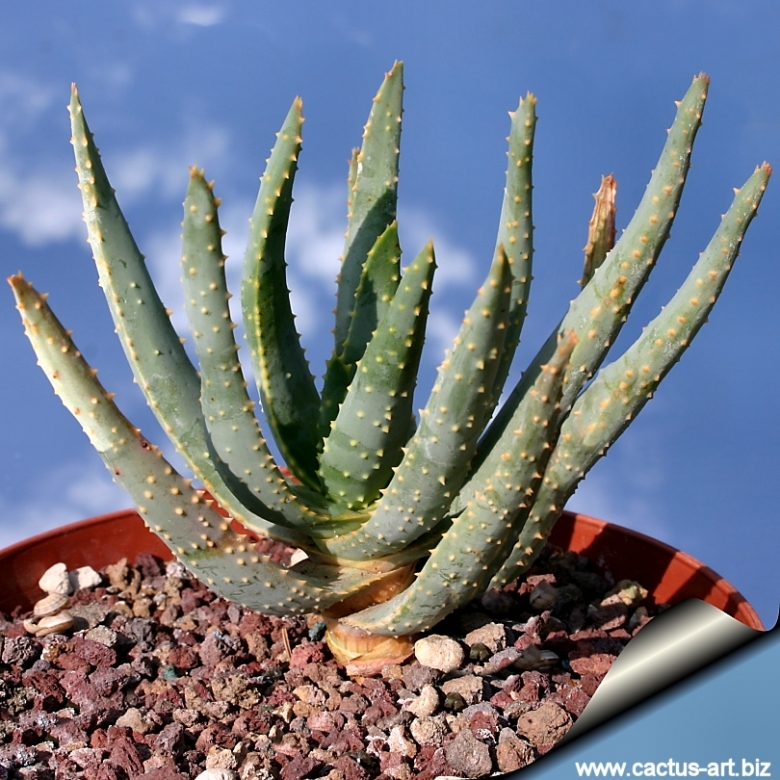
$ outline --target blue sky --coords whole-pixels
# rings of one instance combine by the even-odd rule
[[[401,241],[408,261],[432,235],[439,263],[418,405],[422,403],[441,355],[487,269],[493,246],[503,187],[508,112],[529,89],[539,98],[535,170],[535,285],[514,375],[533,354],[576,293],[592,199],[602,174],[613,172],[618,180],[618,228],[624,228],[644,189],[679,100],[696,72],[706,71],[713,80],[692,171],[671,239],[616,348],[625,345],[673,294],[713,232],[736,187],[765,159],[780,166],[780,6],[770,1],[544,2],[291,2],[120,0],[110,3],[29,1],[0,8],[0,263],[4,277],[20,270],[43,291],[127,414],[158,442],[163,442],[123,360],[91,262],[71,154],[66,106],[70,82],[76,82],[121,204],[178,325],[184,323],[178,280],[178,234],[188,165],[199,164],[216,181],[234,280],[240,266],[249,215],[265,158],[294,95],[302,95],[306,120],[289,247],[290,285],[312,368],[319,374],[330,349],[330,311],[345,219],[346,165],[382,76],[397,58],[405,61],[406,93],[399,196]],[[569,506],[652,534],[699,557],[741,589],[771,626],[776,620],[780,585],[776,474],[780,425],[777,409],[780,264],[780,183],[773,181],[712,320],[636,422],[581,487]],[[65,522],[128,505],[78,427],[56,398],[35,363],[8,290],[0,296],[0,381],[5,437],[0,475],[0,546]]]

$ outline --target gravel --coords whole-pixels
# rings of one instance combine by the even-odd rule
[[[656,612],[638,583],[608,583],[579,556],[548,548],[528,576],[500,591],[493,591],[437,626],[436,635],[419,639],[415,656],[404,664],[386,666],[381,677],[347,677],[331,656],[323,640],[320,616],[275,620],[217,598],[176,563],[165,564],[149,555],[111,565],[70,596],[67,608],[74,624],[66,632],[32,637],[23,623],[32,613],[0,614],[0,778],[126,780],[251,780],[322,778],[333,780],[431,780],[442,777],[485,777],[522,768],[548,752],[575,722],[623,646]],[[58,572],[62,590],[67,578]]]

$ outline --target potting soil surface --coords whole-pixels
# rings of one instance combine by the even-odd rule
[[[75,624],[65,633],[36,638],[23,628],[24,614],[0,615],[0,778],[119,780],[224,780],[328,778],[332,780],[430,780],[444,776],[471,778],[499,775],[523,767],[548,752],[577,719],[625,643],[655,614],[638,585],[622,583],[617,591],[580,556],[548,548],[528,575],[500,591],[492,591],[437,626],[417,654],[444,669],[424,665],[414,656],[401,665],[387,665],[379,677],[349,677],[329,653],[320,616],[280,619],[263,616],[218,598],[175,562],[166,564],[146,554],[130,566],[124,560],[103,570],[103,584],[73,593],[68,607]]]

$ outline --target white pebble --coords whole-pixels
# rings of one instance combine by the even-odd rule
[[[101,584],[102,580],[101,575],[89,566],[84,566],[71,571],[68,576],[73,591],[79,590],[83,588],[94,588]]]
[[[60,562],[55,564],[45,571],[37,583],[43,592],[50,594],[61,594],[67,596],[72,593],[71,585],[68,574],[67,568],[65,563]]]
[[[412,721],[409,728],[412,736],[419,746],[428,745],[433,745],[440,746],[443,738],[448,733],[449,728],[442,715],[420,719],[416,719]]]
[[[498,623],[489,623],[468,633],[464,639],[465,643],[470,647],[478,643],[484,644],[489,650],[493,654],[505,649],[508,643],[507,638],[507,631],[505,625]]]
[[[166,568],[166,576],[169,577],[184,578],[186,574],[186,568],[177,560],[172,560],[167,563]]]
[[[391,752],[399,753],[407,758],[413,759],[417,753],[417,746],[406,734],[404,727],[401,725],[397,725],[392,728],[387,741],[387,745]]]
[[[137,708],[130,707],[116,721],[116,725],[122,727],[128,727],[141,734],[146,734],[154,727],[152,723],[144,717],[142,712]]]
[[[89,640],[100,643],[109,648],[116,646],[118,639],[117,633],[111,629],[103,625],[98,625],[93,628],[88,630],[84,633],[84,637]]]
[[[414,650],[415,656],[420,664],[445,672],[449,672],[461,667],[465,660],[465,653],[459,643],[449,637],[438,635],[430,635],[419,640],[415,643]]]
[[[236,772],[229,769],[213,767],[205,770],[198,775],[194,780],[237,780],[238,776]]]
[[[621,580],[616,586],[609,591],[601,602],[601,606],[605,606],[621,602],[629,607],[635,607],[640,605],[648,596],[648,592],[640,583],[630,580]]]
[[[212,745],[206,758],[206,765],[207,769],[217,769],[236,770],[238,766],[238,762],[236,757],[232,750],[220,748]]]
[[[403,705],[403,709],[410,712],[418,718],[424,718],[433,715],[439,707],[440,701],[439,695],[436,689],[431,685],[425,685],[422,689],[419,696]]]

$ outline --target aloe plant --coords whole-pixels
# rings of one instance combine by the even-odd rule
[[[401,271],[396,209],[402,106],[402,65],[396,63],[375,97],[360,148],[353,153],[348,178],[348,222],[338,287],[334,347],[319,392],[296,331],[286,283],[285,240],[301,143],[301,100],[294,100],[267,163],[252,217],[241,291],[244,324],[262,408],[286,467],[281,469],[263,438],[237,355],[216,198],[202,171],[193,167],[184,204],[182,278],[198,366],[191,362],[156,290],[111,188],[74,87],[70,105],[73,143],[89,238],[104,292],[129,363],[153,412],[207,494],[179,474],[118,409],[45,301],[20,274],[10,278],[24,325],[46,375],[152,530],[159,534],[183,564],[223,596],[272,615],[319,611],[328,619],[330,645],[340,659],[366,671],[410,653],[410,639],[486,589],[517,578],[534,561],[574,488],[638,413],[704,323],[723,286],[772,172],[766,163],[750,175],[677,294],[626,352],[599,370],[662,249],[680,201],[709,85],[706,75],[697,77],[683,98],[646,192],[621,237],[615,243],[613,183],[597,197],[580,292],[494,417],[525,318],[532,272],[532,164],[536,99],[529,93],[511,115],[506,186],[495,248],[487,276],[441,365],[430,397],[416,420],[413,400],[436,264],[433,245],[429,244]],[[288,567],[259,554],[251,535],[278,539],[300,551]]]

